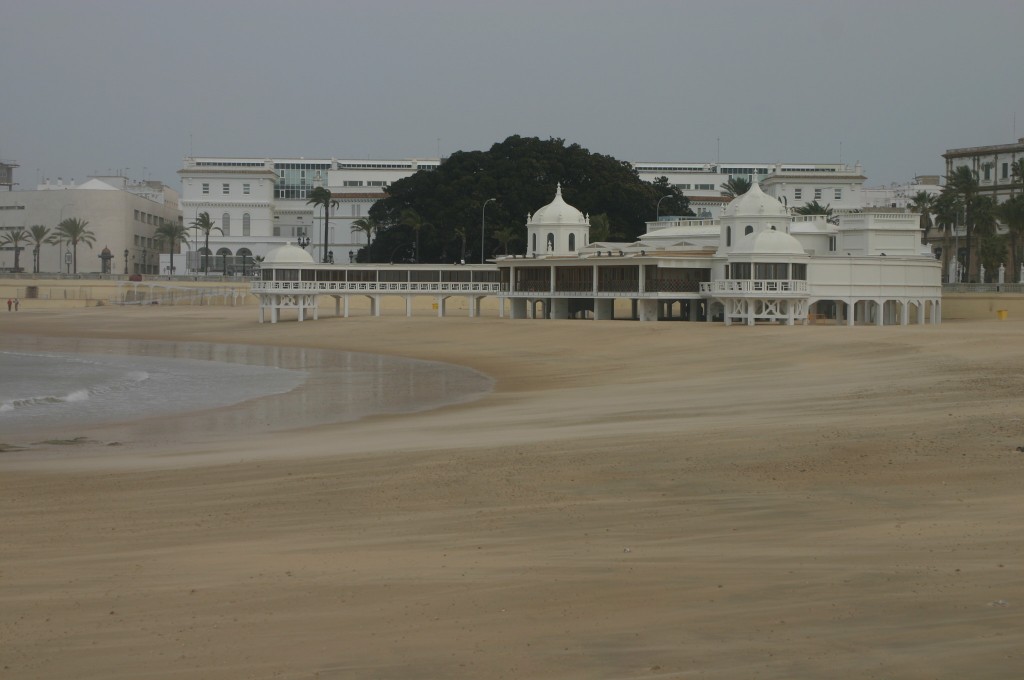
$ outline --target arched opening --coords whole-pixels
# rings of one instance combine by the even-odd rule
[[[555,247],[555,241],[553,233],[547,233],[547,242],[546,247],[549,252],[553,252]]]
[[[221,247],[217,252],[213,264],[215,269],[219,269],[223,274],[228,274],[228,262],[232,255],[231,250],[225,247]]]
[[[751,225],[747,225],[744,230],[744,234],[747,235],[751,235],[754,230],[753,226]]]
[[[230,235],[230,214],[226,212],[222,214],[221,225],[222,233],[226,236]]]
[[[531,252],[536,253],[537,249],[537,234],[535,233],[531,235]]]
[[[568,243],[568,248],[570,252],[574,252],[576,249],[576,238],[575,234],[569,234]]]
[[[251,224],[251,217],[249,213],[244,213],[242,219],[242,236],[250,236]]]
[[[241,272],[243,276],[247,276],[252,271],[253,265],[253,257],[250,249],[243,247],[238,250],[236,254],[237,259],[240,261]]]
[[[727,226],[726,229],[726,246],[729,247],[731,246],[731,226]]]

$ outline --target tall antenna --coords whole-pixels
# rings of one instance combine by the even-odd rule
[[[720,165],[720,137],[716,137],[716,165]]]
[[[840,139],[839,144],[839,160],[840,166],[842,163],[842,142]]]

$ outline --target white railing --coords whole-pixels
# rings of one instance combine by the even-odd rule
[[[497,282],[318,282],[296,281],[253,281],[251,287],[252,293],[284,292],[299,291],[309,293],[388,293],[399,294],[403,293],[418,294],[466,292],[471,293],[498,293],[501,284]]]
[[[718,280],[710,282],[701,282],[700,287],[701,293],[711,294],[728,293],[751,294],[806,294],[808,289],[806,280]]]

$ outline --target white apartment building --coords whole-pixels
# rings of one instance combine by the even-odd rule
[[[57,225],[66,218],[77,218],[88,222],[87,228],[96,235],[93,247],[79,243],[77,250],[77,270],[79,274],[102,273],[119,274],[162,274],[159,253],[168,249],[157,241],[155,232],[166,221],[181,221],[178,192],[158,181],[139,181],[120,176],[91,177],[82,183],[47,180],[32,190],[0,191],[0,232],[21,228],[27,231],[34,225],[44,225],[54,236]],[[42,245],[39,254],[39,272],[71,272],[73,255],[69,243]],[[33,272],[33,245],[24,242],[19,258],[19,267],[26,272]],[[15,265],[13,248],[0,249],[0,269],[11,269]],[[104,249],[109,251],[110,258],[101,259]]]
[[[349,262],[366,242],[366,234],[351,227],[354,221],[367,216],[371,205],[382,197],[387,186],[414,173],[437,169],[442,159],[347,159],[187,157],[179,174],[182,180],[182,213],[187,226],[205,211],[224,233],[211,233],[209,252],[215,259],[209,270],[220,272],[222,267],[238,271],[244,258],[264,255],[282,244],[308,238],[307,250],[318,263],[324,260],[324,218],[322,210],[306,204],[308,192],[321,185],[330,189],[338,204],[328,215],[327,248],[336,262]],[[816,199],[838,211],[862,207],[861,190],[864,179],[860,165],[832,164],[636,162],[632,164],[642,179],[649,182],[664,176],[691,200],[691,208],[699,218],[716,219],[729,200],[721,195],[721,185],[735,175],[760,182],[764,189],[793,208]],[[770,180],[777,175],[787,179],[773,184]],[[193,241],[192,248],[198,250],[203,244]],[[194,256],[190,268],[196,269]]]
[[[957,167],[964,166],[969,167],[975,174],[978,179],[981,193],[993,197],[997,203],[1001,203],[1019,191],[1024,190],[1021,179],[1013,175],[1012,164],[1024,157],[1024,138],[1019,138],[1016,143],[1010,144],[950,149],[943,154],[946,165],[946,176],[951,175]]]
[[[316,261],[323,261],[324,227],[323,210],[307,204],[309,191],[317,187],[328,187],[339,204],[328,214],[327,248],[337,261],[348,261],[366,242],[366,234],[352,228],[352,222],[368,215],[369,208],[382,197],[386,186],[417,171],[435,169],[440,163],[438,159],[366,160],[341,160],[335,159],[190,157],[179,172],[182,180],[181,209],[187,226],[205,211],[223,233],[215,231],[210,234],[209,251],[215,258],[209,269],[219,271],[226,258],[263,256],[276,246],[306,238],[311,242],[307,247]],[[205,247],[198,237],[191,246],[195,251]]]

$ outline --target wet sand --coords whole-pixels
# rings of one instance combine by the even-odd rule
[[[99,429],[82,445],[33,445],[39,461],[0,453],[2,529],[0,535],[0,667],[5,677],[215,678],[1013,678],[1024,670],[1022,473],[1024,463],[1024,366],[1021,321],[946,323],[938,327],[724,327],[719,324],[542,321],[384,316],[258,326],[253,308],[101,308],[23,313],[0,331],[49,336],[215,342],[373,352],[467,365],[495,378],[495,391],[479,400],[422,413],[227,438],[121,438]]]

